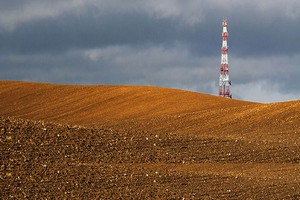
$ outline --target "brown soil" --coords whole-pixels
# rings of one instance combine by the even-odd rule
[[[0,199],[18,198],[41,199],[52,198],[67,199],[71,198],[98,199],[184,199],[300,199],[300,101],[266,104],[262,104],[226,99],[208,95],[178,90],[151,87],[121,86],[74,86],[2,81],[0,85],[0,145]]]

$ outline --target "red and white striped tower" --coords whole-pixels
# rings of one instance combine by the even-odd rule
[[[227,39],[228,35],[227,26],[227,19],[224,19],[223,22],[223,28],[222,39],[223,37],[222,45],[222,49],[221,64],[220,69],[219,88],[219,96],[221,96],[227,98],[232,98],[232,96],[230,93],[230,88],[231,82],[229,78],[228,56],[228,50]]]

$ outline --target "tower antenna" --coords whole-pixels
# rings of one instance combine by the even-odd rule
[[[228,47],[227,40],[228,36],[227,25],[227,20],[225,17],[223,21],[222,43],[222,47],[221,49],[222,53],[221,58],[220,75],[219,82],[219,96],[227,98],[232,98],[232,94],[230,92],[230,88],[231,82],[229,76],[228,56]]]

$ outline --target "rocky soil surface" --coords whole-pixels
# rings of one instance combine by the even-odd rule
[[[155,134],[151,132],[120,132],[113,130],[94,129],[75,126],[61,125],[39,121],[24,120],[12,118],[0,118],[1,168],[0,181],[1,195],[2,199],[47,199],[51,198],[68,199],[72,198],[97,199],[142,199],[146,198],[167,199],[244,199],[248,198],[259,199],[296,199],[300,197],[300,146],[286,147],[248,143],[238,140],[186,137],[176,134]]]

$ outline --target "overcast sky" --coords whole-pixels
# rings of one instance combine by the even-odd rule
[[[232,0],[82,0],[0,0],[0,79],[71,84],[107,84],[148,85],[182,89],[217,95],[218,89],[219,68],[221,59],[222,27],[222,21],[225,16],[228,20],[229,67],[232,84],[231,91],[234,98],[262,102],[273,102],[300,99],[300,0],[254,0],[250,1]]]

